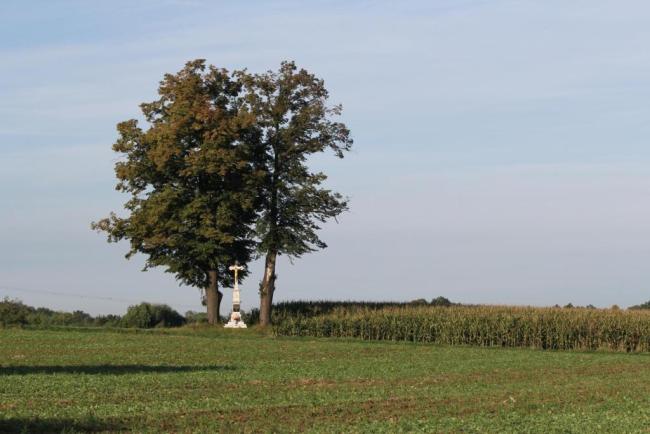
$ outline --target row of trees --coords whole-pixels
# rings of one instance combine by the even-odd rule
[[[353,144],[346,124],[334,120],[341,114],[341,106],[327,106],[328,93],[322,80],[291,62],[283,62],[278,70],[255,75],[243,69],[232,72],[209,65],[200,59],[188,62],[178,74],[166,74],[158,89],[159,99],[140,105],[148,126],[144,131],[134,119],[118,124],[119,138],[112,148],[123,157],[116,163],[117,189],[131,195],[125,206],[128,215],[124,217],[111,213],[109,217],[93,223],[92,228],[107,233],[109,243],[128,239],[130,246],[127,258],[139,252],[147,255],[145,269],[162,266],[184,284],[204,289],[209,324],[217,324],[222,294],[218,285],[231,286],[233,282],[227,267],[235,262],[245,265],[258,256],[266,258],[264,272],[260,285],[260,325],[270,325],[278,255],[284,254],[294,258],[326,246],[317,234],[320,224],[347,209],[347,199],[323,186],[327,175],[310,171],[307,160],[312,155],[329,149],[341,159]]]

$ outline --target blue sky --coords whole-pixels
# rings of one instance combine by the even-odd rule
[[[139,116],[138,103],[153,100],[162,74],[179,70],[187,59],[204,58],[217,66],[261,71],[277,67],[282,59],[291,59],[325,79],[333,103],[341,102],[356,148],[343,162],[326,155],[313,160],[314,167],[330,174],[329,185],[351,197],[351,211],[321,232],[330,248],[294,262],[280,261],[277,298],[397,300],[443,296],[467,303],[630,305],[650,299],[650,76],[650,5],[642,1],[460,1],[341,1],[219,2],[179,1],[44,2],[3,1],[0,10],[0,294],[59,309],[83,309],[93,313],[119,313],[135,301],[165,302],[180,310],[201,309],[197,290],[178,286],[172,276],[156,270],[141,274],[142,258],[125,261],[126,245],[111,245],[89,229],[89,222],[120,208],[126,198],[114,191],[112,143],[117,122]],[[256,306],[261,267],[255,263],[252,276],[241,285],[244,309]],[[84,298],[44,293],[84,294]]]

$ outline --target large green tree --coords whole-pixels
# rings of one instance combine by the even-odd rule
[[[343,123],[333,120],[341,114],[341,105],[327,106],[328,94],[323,81],[304,69],[298,69],[293,62],[283,62],[277,72],[271,71],[261,74],[240,73],[239,77],[244,86],[243,99],[247,111],[254,114],[259,143],[256,165],[257,170],[263,173],[260,195],[260,214],[256,227],[259,240],[259,250],[265,257],[265,266],[263,278],[260,284],[260,323],[264,326],[270,324],[273,297],[275,290],[277,256],[284,254],[292,259],[327,246],[318,236],[319,225],[347,210],[347,201],[339,194],[322,186],[327,177],[324,173],[310,171],[307,163],[310,156],[330,149],[340,158],[352,147],[349,129]]]
[[[231,74],[225,70],[206,65],[202,59],[189,62],[178,74],[166,74],[159,87],[159,100],[140,105],[149,127],[144,131],[134,119],[118,124],[119,138],[112,148],[124,157],[116,164],[117,190],[130,194],[130,199],[124,204],[128,215],[121,217],[113,213],[109,217],[92,224],[95,229],[107,232],[110,243],[128,239],[131,246],[126,258],[138,253],[147,255],[145,269],[162,266],[182,283],[204,289],[209,323],[217,324],[222,296],[218,284],[230,286],[232,277],[226,268],[235,261],[247,264],[255,245],[251,227],[256,215],[259,184],[253,163],[259,159],[260,128],[256,124],[258,119],[240,102],[242,74]]]

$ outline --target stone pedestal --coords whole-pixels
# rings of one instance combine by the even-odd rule
[[[223,326],[226,328],[247,328],[247,326],[241,318],[241,316],[240,312],[232,312],[228,323]]]

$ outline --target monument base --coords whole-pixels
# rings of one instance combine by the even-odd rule
[[[243,321],[239,312],[233,312],[230,317],[230,318],[229,322],[224,325],[224,328],[247,328],[247,326]]]

